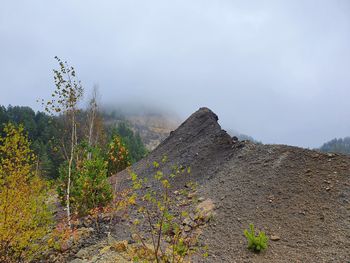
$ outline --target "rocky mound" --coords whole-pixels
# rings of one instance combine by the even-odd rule
[[[350,262],[350,158],[342,155],[326,154],[300,148],[281,145],[269,145],[255,144],[247,141],[239,142],[235,138],[231,138],[218,124],[218,118],[210,109],[202,108],[193,114],[146,158],[134,165],[133,169],[141,176],[151,176],[148,164],[159,160],[166,155],[170,159],[169,167],[174,163],[191,167],[193,179],[199,184],[198,194],[205,199],[210,198],[215,203],[215,218],[204,231],[201,238],[209,247],[210,255],[206,262]],[[265,252],[255,254],[247,250],[243,231],[250,223],[254,223],[257,228],[266,232],[270,238],[269,247]],[[122,185],[127,173],[120,173],[113,178],[118,185]],[[181,180],[175,182],[179,187],[183,187]]]

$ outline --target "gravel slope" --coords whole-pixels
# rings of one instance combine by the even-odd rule
[[[165,154],[169,159],[168,169],[174,163],[192,167],[192,180],[199,183],[198,195],[214,200],[216,215],[200,238],[209,245],[210,255],[206,262],[350,262],[350,158],[342,155],[326,154],[300,148],[281,145],[265,145],[234,141],[217,123],[218,117],[207,108],[201,108],[191,116],[147,157],[134,165],[133,169],[141,176],[148,177],[152,175],[152,168],[148,168],[154,159],[159,161]],[[255,227],[280,240],[269,242],[269,247],[264,253],[256,254],[247,250],[243,231],[250,223],[254,223]],[[112,178],[113,183],[117,182],[118,187],[123,187],[127,174],[122,172]],[[174,183],[178,187],[183,187],[185,182],[179,179]]]

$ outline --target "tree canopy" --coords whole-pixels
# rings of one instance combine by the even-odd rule
[[[325,143],[320,147],[320,151],[325,152],[329,152],[346,154],[350,154],[350,137],[346,137],[344,138],[340,138],[338,139],[336,138],[330,141]]]

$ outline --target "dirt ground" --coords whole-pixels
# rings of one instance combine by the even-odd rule
[[[218,124],[218,117],[207,108],[201,108],[191,116],[147,157],[132,167],[142,177],[150,177],[152,172],[149,164],[155,160],[160,161],[165,154],[169,160],[168,169],[174,164],[192,167],[192,180],[199,184],[198,193],[202,198],[214,200],[216,214],[201,236],[201,241],[209,246],[209,256],[204,262],[350,262],[350,158],[342,155],[322,153],[300,148],[282,145],[265,145],[248,142],[239,142],[229,136]],[[256,254],[248,250],[243,230],[249,227],[249,223],[254,223],[257,229],[265,231],[268,236],[278,240],[274,241],[270,240],[268,249],[260,254]],[[122,172],[113,178],[122,186],[127,174]],[[180,178],[174,183],[179,188],[184,186],[184,181]]]

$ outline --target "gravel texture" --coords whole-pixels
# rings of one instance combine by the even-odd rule
[[[161,160],[163,156],[167,156],[170,162],[165,166],[168,171],[173,164],[191,167],[192,172],[191,179],[199,184],[198,193],[202,198],[214,200],[216,216],[205,229],[200,239],[209,246],[210,255],[204,262],[350,262],[350,157],[334,154],[327,154],[291,146],[255,144],[247,141],[240,142],[228,135],[218,124],[218,118],[210,109],[202,108],[193,114],[175,131],[144,159],[133,166],[133,170],[143,177],[151,177],[153,173],[151,162]],[[254,223],[257,229],[265,231],[270,238],[268,250],[258,254],[248,251],[243,230],[249,227],[249,223]],[[122,172],[112,178],[112,183],[117,182],[117,189],[125,187],[127,172]],[[186,180],[178,177],[174,183],[176,187],[183,188]]]

